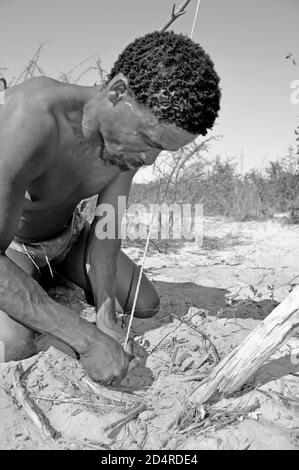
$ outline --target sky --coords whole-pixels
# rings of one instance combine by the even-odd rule
[[[291,104],[291,82],[299,79],[299,0],[201,0],[193,40],[201,45],[211,57],[220,76],[222,93],[221,110],[212,134],[222,136],[211,148],[209,156],[212,160],[218,154],[224,159],[233,157],[241,170],[264,167],[269,160],[285,155],[289,146],[295,144],[294,128],[299,124],[299,104]],[[0,68],[7,68],[1,73],[10,80],[20,73],[40,43],[45,43],[39,62],[46,75],[56,78],[63,72],[67,72],[90,56],[100,57],[104,69],[108,71],[119,54],[125,46],[137,37],[160,28],[168,20],[173,4],[171,0],[0,0]],[[191,0],[187,13],[176,21],[171,28],[175,31],[190,35],[196,8],[197,0]],[[81,83],[93,85],[94,75],[90,72],[82,77]],[[285,58],[289,51],[293,53],[298,62],[297,66]],[[78,73],[93,63],[93,59],[75,72]]]

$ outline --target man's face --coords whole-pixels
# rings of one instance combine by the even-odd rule
[[[137,167],[144,165],[152,165],[161,151],[176,151],[185,145],[193,141],[197,137],[193,135],[173,124],[164,124],[158,121],[156,117],[150,109],[137,103],[132,97],[129,96],[112,108],[110,113],[106,116],[104,122],[101,123],[101,132],[104,139],[107,152],[116,157],[123,157],[127,158]]]

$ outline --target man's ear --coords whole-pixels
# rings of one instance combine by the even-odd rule
[[[120,73],[115,76],[111,81],[108,86],[108,97],[109,101],[115,105],[121,101],[127,96],[129,87],[127,78],[122,74]]]

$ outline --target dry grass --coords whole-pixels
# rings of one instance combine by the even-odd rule
[[[176,423],[176,428],[178,432],[186,437],[192,435],[192,436],[202,434],[211,431],[218,431],[237,422],[241,419],[247,418],[248,414],[258,409],[260,405],[257,400],[254,404],[246,407],[236,409],[224,408],[220,410],[208,405],[193,405],[186,403],[185,407],[178,419]]]

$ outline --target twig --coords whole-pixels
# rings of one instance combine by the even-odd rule
[[[84,447],[87,447],[91,449],[98,450],[110,450],[110,448],[106,445],[104,443],[100,442],[85,440],[83,443]]]
[[[149,355],[153,354],[159,347],[173,332],[174,331],[169,331],[157,344],[149,353]]]
[[[204,355],[204,357],[200,362],[197,367],[197,369],[199,369],[206,363],[209,358],[211,354],[209,351],[205,357]]]
[[[169,374],[171,374],[173,370],[177,355],[179,348],[177,345],[173,352],[171,357],[170,366]]]
[[[115,420],[103,428],[104,433],[105,432],[111,432],[120,425],[125,424],[131,420],[132,419],[136,417],[142,412],[147,409],[148,406],[144,403],[135,407],[124,416]]]
[[[44,397],[35,395],[31,397],[35,399],[39,400],[56,403],[61,404],[77,404],[86,406],[103,407],[108,407],[106,406],[114,407],[114,405],[105,403],[87,402],[81,400],[71,399],[59,399],[48,397]]]
[[[28,395],[26,389],[26,388],[22,382],[22,375],[24,372],[21,365],[19,363],[12,374],[12,381],[17,400],[23,408],[29,417],[33,422],[43,433],[47,437],[55,440],[61,437],[61,434],[56,431],[52,426],[47,418],[42,411]]]
[[[231,411],[225,410],[218,412],[212,415],[208,414],[207,418],[203,420],[197,422],[184,429],[177,431],[181,434],[186,434],[196,429],[201,428],[200,433],[202,433],[213,428],[216,430],[222,429],[226,426],[231,425],[241,417],[247,416],[249,413],[254,411],[261,406],[260,405],[257,399],[256,402],[253,404],[236,411],[235,410]]]
[[[179,7],[177,11],[176,10],[176,6],[174,3],[172,10],[171,16],[169,20],[166,23],[160,30],[160,32],[165,32],[172,23],[178,18],[186,13],[186,8],[189,4],[191,0],[185,0],[181,6]]]
[[[191,321],[180,318],[179,316],[173,313],[174,316],[201,335],[204,339],[205,340],[210,344],[214,360],[217,365],[220,361],[220,357],[218,352],[214,344],[208,334],[205,333],[196,327]]]
[[[90,387],[92,391],[104,398],[108,399],[113,402],[114,401],[122,403],[125,402],[136,402],[138,398],[133,394],[127,393],[121,390],[120,391],[109,388],[103,387],[98,384],[94,383],[93,381],[86,377],[83,377],[82,380],[85,383]]]
[[[201,381],[207,377],[208,373],[208,370],[207,372],[200,374],[193,375],[189,376],[183,377],[178,378],[178,381],[181,382],[186,382]],[[198,370],[203,365],[204,365],[207,360],[208,360],[211,354],[210,351],[202,360],[197,367]]]
[[[35,52],[32,58],[28,62],[28,63],[25,68],[17,78],[13,80],[14,81],[9,84],[14,85],[15,85],[22,81],[24,81],[30,79],[34,74],[36,68],[38,69],[39,73],[44,74],[43,70],[38,66],[38,63],[42,49],[46,44],[46,42],[43,43],[41,43],[37,50]]]

